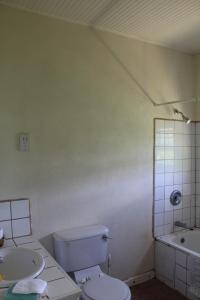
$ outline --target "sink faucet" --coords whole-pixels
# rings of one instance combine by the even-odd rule
[[[187,224],[188,223],[184,223],[180,221],[175,221],[174,224],[175,226],[180,227],[186,229],[190,229],[191,231],[192,227],[188,227]]]

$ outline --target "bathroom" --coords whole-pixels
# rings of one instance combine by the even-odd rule
[[[99,224],[109,228],[108,252],[109,256],[109,267],[107,260],[101,267],[104,272],[127,283],[136,299],[144,292],[160,287],[178,297],[188,297],[185,285],[177,291],[174,279],[160,273],[156,256],[156,243],[162,243],[159,238],[180,229],[175,227],[174,222],[179,221],[190,227],[200,227],[200,205],[198,189],[199,171],[199,137],[200,105],[198,100],[200,93],[200,46],[198,36],[200,5],[198,0],[182,1],[142,0],[138,1],[80,0],[40,0],[36,1],[0,0],[0,85],[1,89],[0,130],[1,143],[0,152],[1,161],[0,176],[0,201],[11,204],[16,199],[29,199],[31,213],[20,215],[17,227],[13,226],[12,216],[7,216],[0,204],[0,228],[4,229],[5,238],[11,239],[17,236],[28,236],[32,234],[55,259],[53,233],[62,230]],[[174,189],[182,193],[182,207],[170,206],[169,196]],[[165,172],[172,162],[178,163],[174,153],[180,146],[184,153],[177,168]],[[175,108],[191,120],[190,124],[185,123],[181,114],[175,114]],[[157,197],[159,189],[161,194]]]

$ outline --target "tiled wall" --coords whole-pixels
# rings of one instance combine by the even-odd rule
[[[194,256],[158,241],[156,241],[155,246],[155,262],[156,278],[168,285],[170,287],[175,289],[185,296],[188,299],[192,300],[196,300],[200,299],[199,294],[197,298],[194,293],[192,289],[192,280],[191,282],[193,271],[193,260]],[[198,290],[199,293],[199,287]]]
[[[4,228],[5,239],[13,238],[30,235],[31,233],[31,223],[30,208],[30,204],[29,199],[18,199],[16,200],[8,200],[0,202],[0,228]]]
[[[200,227],[200,122],[197,122],[196,125],[196,226],[199,227]]]
[[[174,221],[181,221],[185,223],[189,226],[195,226],[195,177],[196,140],[196,123],[186,124],[181,121],[155,119],[155,136],[154,159],[154,236],[157,236],[170,233],[180,229],[174,226]],[[172,206],[169,199],[170,195],[173,190],[180,190],[183,196],[180,204],[176,206]],[[199,201],[199,214],[200,212],[200,199]]]

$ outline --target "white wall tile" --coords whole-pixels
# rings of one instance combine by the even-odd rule
[[[154,215],[154,224],[157,228],[157,226],[162,226],[164,223],[164,213],[158,213]]]
[[[164,185],[163,187],[159,187],[155,188],[155,193],[154,198],[155,196],[155,201],[162,200],[164,199]]]
[[[187,256],[184,252],[177,250],[176,251],[176,264],[178,264],[183,267],[186,268],[187,266]]]
[[[169,224],[173,224],[173,211],[165,211],[164,216],[164,223],[165,225]]]
[[[178,279],[175,279],[175,289],[180,293],[185,296],[186,296],[187,287],[185,283],[184,283]]]
[[[177,121],[175,121],[174,124],[174,132],[177,133],[181,133],[182,134],[184,129],[183,128],[183,122]]]
[[[174,183],[173,190],[177,190],[181,192],[182,194],[182,185],[177,185],[179,184],[175,185]]]
[[[183,196],[182,199],[183,205],[181,206],[186,207],[190,207],[191,203],[191,196],[189,195],[187,196]]]
[[[172,204],[171,204],[169,199],[165,199],[165,204],[164,208],[165,212],[169,211],[173,211],[173,207]]]
[[[191,207],[195,206],[196,195],[192,195],[191,200]]]
[[[174,147],[174,159],[182,159],[184,154],[183,153],[183,147]]]
[[[163,122],[165,122],[164,127],[165,125],[165,133],[174,133],[174,121],[170,121],[166,120]]]
[[[165,160],[165,173],[167,173],[174,172],[174,160]]]
[[[164,186],[169,185],[173,185],[174,180],[173,179],[174,176],[173,175],[175,174],[171,173],[165,173],[164,184],[166,185]]]
[[[165,158],[165,154],[164,147],[156,147],[155,150],[155,159],[158,160],[163,160]]]
[[[169,234],[173,232],[173,224],[171,223],[172,224],[168,224],[164,225],[164,233],[165,235]]]
[[[174,160],[174,172],[182,172],[182,167],[183,169],[182,164],[182,160]]]
[[[193,182],[192,181],[192,172],[188,171],[189,172],[183,172],[182,175],[182,179],[184,184],[189,183]]]
[[[183,208],[182,212],[183,216],[183,220],[187,220],[190,219],[190,207],[186,207],[188,208]]]
[[[159,213],[164,211],[164,200],[159,200],[161,201],[155,201],[154,207],[155,213]]]
[[[196,134],[199,135],[200,135],[200,122],[197,122],[196,125]]]
[[[196,214],[199,219],[200,217],[200,207],[196,207]]]
[[[196,184],[194,183],[191,184],[192,195],[195,195],[196,191]]]
[[[184,131],[186,133],[191,134],[195,134],[196,132],[196,126],[194,122],[192,122],[189,124],[184,123],[184,124],[186,128]]]
[[[197,134],[196,137],[196,146],[199,147],[200,147],[200,134]]]
[[[183,195],[191,195],[192,193],[192,186],[189,182],[188,184],[183,184]]]
[[[192,160],[190,159],[184,159],[183,162],[183,172],[190,171],[192,170]]]
[[[200,183],[200,171],[196,171],[196,182],[199,183]]]
[[[158,242],[156,242],[155,251],[155,264],[156,272],[161,275],[173,281],[174,279],[174,275],[175,257],[175,252],[174,248],[170,247],[166,247],[166,245],[162,243]]]
[[[196,195],[196,206],[200,206],[200,195]]]
[[[31,234],[30,221],[30,219],[28,218],[24,218],[26,219],[22,219],[12,220],[13,236],[14,237],[24,236],[27,235]]]
[[[11,219],[10,206],[10,202],[0,202],[0,221],[5,220],[9,220]]]
[[[156,160],[155,163],[155,173],[164,173],[165,169],[164,167],[165,165],[164,160]]]
[[[44,269],[44,270],[37,278],[44,280],[48,282],[49,281],[51,281],[63,278],[65,277],[64,273],[59,269],[57,268],[59,267],[53,267],[50,269]]]
[[[169,159],[174,159],[174,148],[172,147],[165,147],[164,156],[164,158],[168,160]]]
[[[165,134],[164,137],[164,144],[162,145],[159,146],[172,147],[174,146],[174,134]]]
[[[164,124],[164,120],[155,120],[155,131],[159,133],[164,133],[165,131]]]
[[[156,133],[155,139],[155,143],[156,147],[164,147],[165,143],[165,135],[160,133]]]
[[[196,145],[196,136],[195,135],[191,135],[190,138],[191,143],[190,146],[192,145],[192,147],[195,147]]]
[[[187,124],[183,122],[183,133],[186,134],[192,134],[192,132],[190,124]]]
[[[156,227],[155,226],[154,231],[155,236],[160,236],[164,235],[164,226],[158,226],[160,227]]]
[[[191,219],[194,220],[195,218],[196,212],[195,207],[190,207],[190,209]]]
[[[48,282],[48,295],[50,299],[66,299],[69,297],[63,297],[63,295],[68,295],[73,293],[74,289],[74,287],[70,281],[65,278],[61,278],[63,279],[59,279],[52,281]],[[62,294],[62,298],[61,296]]]
[[[195,159],[196,159],[196,147],[192,147],[192,158]]]
[[[164,186],[164,174],[155,174],[155,187],[159,187]]]
[[[25,199],[27,200],[11,201],[11,205],[12,217],[13,219],[20,218],[29,217],[30,213],[29,208],[29,200]]]
[[[196,170],[199,171],[200,171],[200,159],[196,159]]]
[[[179,147],[183,146],[183,135],[181,134],[174,134],[174,145],[175,147]]]
[[[51,267],[56,266],[56,262],[50,257],[46,257],[45,260],[45,268],[50,268]]]
[[[0,228],[3,228],[5,238],[12,238],[12,232],[11,225],[11,221],[1,221],[0,224]]]
[[[191,159],[192,157],[192,147],[183,147],[183,157],[181,158],[186,159]]]
[[[171,194],[172,193],[174,189],[173,185],[171,186],[165,186],[165,199],[169,199]]]
[[[174,174],[174,184],[176,185],[179,184],[177,185],[182,184],[183,180],[183,173],[181,172],[177,172],[175,173]]]
[[[199,195],[200,195],[200,183],[196,183],[196,194]]]
[[[178,210],[174,210],[174,221],[181,221],[182,219],[182,209],[176,209]]]
[[[176,265],[175,275],[176,279],[178,279],[185,283],[186,283],[187,276],[186,269],[178,265]]]
[[[200,159],[200,147],[196,147],[196,158]]]
[[[194,140],[192,135],[185,134],[182,139],[182,144],[185,148],[186,147],[194,146]]]

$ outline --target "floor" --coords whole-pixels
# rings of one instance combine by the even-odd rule
[[[187,299],[174,290],[170,288],[156,279],[153,279],[149,281],[134,287],[132,290],[132,299],[135,300],[181,300],[185,300]]]

